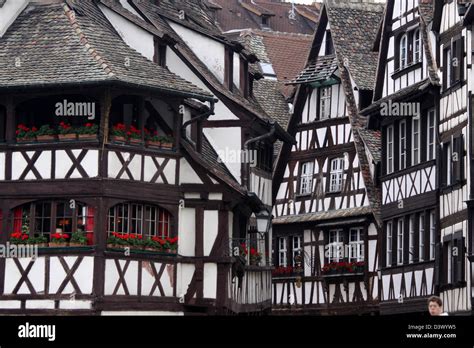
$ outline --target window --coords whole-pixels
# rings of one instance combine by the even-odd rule
[[[343,237],[342,230],[332,230],[330,231],[329,232],[329,257],[328,259],[329,263],[334,262],[339,262],[342,260],[343,256]]]
[[[443,163],[441,182],[443,186],[447,186],[452,185],[459,183],[463,181],[465,177],[464,172],[464,158],[465,154],[464,143],[463,135],[462,134],[452,137],[451,142],[447,142],[443,144]]]
[[[428,111],[427,134],[428,145],[427,154],[427,160],[432,160],[436,158],[436,154],[435,153],[436,149],[435,144],[435,133],[436,135],[435,122],[436,118],[435,117],[435,111],[436,110],[432,109]]]
[[[392,252],[393,240],[392,241],[393,234],[392,236],[393,229],[392,222],[390,221],[386,223],[386,265],[387,267],[391,266],[392,262]]]
[[[342,191],[343,181],[344,159],[345,158],[336,158],[338,159],[333,159],[331,162],[330,183],[330,187],[329,191],[332,192],[337,192]]]
[[[419,215],[419,262],[424,261],[425,257],[425,216],[423,213]]]
[[[93,241],[94,223],[94,208],[76,201],[74,206],[68,201],[40,201],[26,204],[13,210],[13,225],[12,232],[21,232],[29,234],[31,236],[45,236],[49,239],[51,233],[59,232],[70,234],[77,231],[84,232],[91,245]]]
[[[420,122],[419,118],[413,118],[412,123],[412,165],[416,165],[420,163]]]
[[[295,257],[301,254],[302,252],[302,240],[301,236],[293,236],[292,255],[292,259],[293,267],[295,267]]]
[[[351,228],[349,235],[349,262],[359,262],[364,260],[364,233],[362,228]]]
[[[404,260],[404,247],[403,242],[404,244],[404,222],[403,218],[398,220],[397,231],[397,263],[399,264],[403,264]]]
[[[400,40],[400,55],[399,68],[401,69],[405,68],[408,64],[408,46],[407,48],[408,43],[408,39],[406,34],[402,36]]]
[[[282,237],[281,236],[278,240],[278,244],[279,258],[278,257],[279,266],[283,267],[287,267],[287,245],[286,238]]]
[[[410,216],[409,225],[409,263],[412,263],[414,259],[415,249],[415,216]]]
[[[224,84],[231,92],[233,89],[233,70],[234,64],[233,62],[234,54],[233,50],[229,47],[226,46],[225,49],[224,73]]]
[[[271,172],[273,167],[273,144],[265,142],[259,142],[259,143],[254,146],[253,145],[253,150],[256,150],[256,156],[257,154],[256,163],[256,167],[264,171]]]
[[[314,169],[314,162],[306,162],[302,164],[301,176],[300,193],[301,194],[311,194],[312,190],[313,177]]]
[[[242,58],[240,60],[240,88],[244,98],[248,98],[249,96],[250,91],[249,84],[249,64],[247,60]]]
[[[421,55],[422,50],[421,47],[421,41],[420,30],[418,29],[416,29],[413,35],[413,61],[414,63],[419,62],[422,60]]]
[[[170,213],[160,207],[135,203],[120,203],[109,209],[108,216],[108,226],[107,231],[109,234],[113,232],[122,233],[130,233],[148,236],[157,236],[162,238],[169,237],[171,233],[171,217]]]
[[[436,216],[434,211],[430,213],[430,260],[432,260],[435,258],[436,238],[436,219],[435,221]]]
[[[447,48],[445,51],[445,56],[444,54],[445,59],[444,64],[444,71],[445,77],[444,82],[445,88],[449,88],[451,86],[452,82],[452,59],[451,48]]]
[[[332,31],[328,30],[326,31],[325,44],[325,55],[330,55],[334,53],[334,49],[333,44],[331,32]]]
[[[393,145],[394,139],[393,126],[388,126],[387,129],[387,174],[389,174],[393,172],[394,168],[393,163],[394,153],[394,149]]]
[[[452,154],[451,143],[447,143],[445,144],[446,160],[446,183],[447,185],[451,185],[452,183]]]
[[[443,243],[443,252],[444,256],[442,259],[444,263],[443,276],[442,280],[444,284],[455,284],[464,286],[466,281],[465,272],[465,261],[466,257],[465,238],[462,231],[458,231],[451,235],[446,237],[450,239]]]
[[[262,16],[261,18],[262,22],[262,26],[264,27],[268,27],[269,23],[268,25],[268,20],[269,20],[268,16]]]
[[[402,170],[406,168],[406,123],[405,121],[401,121],[399,125],[399,136],[400,140],[399,145],[399,154],[400,152],[399,164],[400,170]]]
[[[320,119],[326,119],[330,117],[331,105],[331,87],[324,87],[320,89],[319,108]]]
[[[158,39],[154,39],[154,50],[155,48],[153,59],[154,63],[155,63],[162,67],[166,67],[166,53],[167,47],[165,43]]]

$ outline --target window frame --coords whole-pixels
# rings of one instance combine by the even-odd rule
[[[420,149],[421,137],[421,121],[419,117],[414,117],[412,120],[412,128],[411,132],[412,136],[411,148],[412,152],[411,151],[412,167],[421,163],[421,153]],[[415,133],[415,123],[417,126],[417,130]]]
[[[314,170],[314,161],[307,161],[301,163],[301,170],[300,181],[299,194],[302,195],[308,195],[312,193],[313,192]],[[309,168],[307,172],[306,168]]]
[[[278,240],[278,265],[281,267],[286,267],[288,266],[287,247],[287,238],[285,237],[279,237]],[[280,243],[283,242],[283,245]]]
[[[387,163],[386,174],[390,174],[394,172],[394,129],[393,125],[390,125],[386,127],[387,133],[387,150],[386,148],[387,154]]]
[[[402,170],[407,168],[407,131],[406,122],[407,121],[403,120],[399,122],[399,140],[400,138],[399,145],[399,170]],[[404,134],[402,137],[402,125],[403,127]]]
[[[344,176],[345,165],[345,161],[344,157],[339,157],[331,159],[330,164],[329,187],[329,192],[332,193],[342,192],[343,188]],[[335,170],[334,168],[334,163],[338,164]]]
[[[400,37],[399,46],[399,70],[403,70],[404,68],[408,67],[409,63],[408,56],[409,58],[408,39],[408,35],[409,34],[405,33]]]
[[[402,265],[404,262],[404,233],[405,233],[404,229],[405,225],[404,218],[399,218],[397,221],[397,265]]]
[[[425,259],[425,239],[426,241],[425,234],[425,213],[420,213],[418,218],[419,224],[419,253],[418,258],[419,262],[423,262]]]
[[[419,28],[418,28],[413,31],[413,63],[415,64],[422,61],[422,46],[421,33]],[[417,48],[417,44],[418,46],[418,51]]]
[[[364,228],[360,227],[354,227],[349,229],[349,262],[363,262],[365,259],[365,253]],[[356,233],[356,241],[351,240],[353,231]],[[355,247],[355,258],[354,255],[354,245]]]
[[[328,235],[328,249],[329,247],[328,263],[335,262],[341,262],[344,258],[343,247],[344,249],[344,240],[343,229],[337,229],[335,230],[329,230]],[[334,240],[331,243],[332,236],[335,236]]]
[[[387,267],[391,267],[393,263],[393,222],[391,221],[387,221],[386,224],[386,230],[385,228],[386,236],[386,265]]]
[[[436,112],[435,108],[432,108],[428,110],[427,115],[427,160],[435,160],[436,158]],[[432,140],[430,140],[430,137],[432,137]]]
[[[319,88],[319,106],[318,104],[319,119],[322,120],[330,119],[331,118],[331,114],[332,92],[332,86],[325,86]],[[326,93],[325,95],[324,91],[328,91],[327,95]]]

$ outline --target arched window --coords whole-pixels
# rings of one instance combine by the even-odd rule
[[[399,50],[400,58],[399,62],[400,68],[401,69],[402,69],[408,65],[408,49],[407,45],[408,43],[407,36],[406,34],[402,36],[400,40],[400,48],[399,46],[400,52]]]
[[[170,213],[161,207],[133,202],[127,202],[118,204],[110,208],[108,214],[108,223],[107,231],[109,235],[113,232],[120,233],[131,233],[146,236],[157,236],[163,238],[171,236],[172,232],[172,218]]]
[[[420,30],[418,29],[414,31],[413,38],[413,62],[415,63],[421,61],[421,51],[422,53],[421,46],[421,41]]]
[[[78,231],[84,232],[89,241],[89,245],[93,244],[94,220],[94,208],[76,201],[59,201],[38,201],[22,205],[13,210],[13,224],[11,232],[15,233],[20,232],[27,233],[31,236],[45,236],[49,239],[51,233],[59,232],[64,233],[72,233]]]

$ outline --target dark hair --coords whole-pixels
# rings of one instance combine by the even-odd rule
[[[444,304],[443,303],[440,297],[436,296],[431,296],[428,300],[428,305],[432,302],[433,302],[437,303],[440,307]]]

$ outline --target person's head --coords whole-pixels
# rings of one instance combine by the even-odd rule
[[[428,300],[428,306],[429,312],[431,316],[438,316],[442,314],[443,310],[443,304],[441,298],[436,296],[431,296]]]

